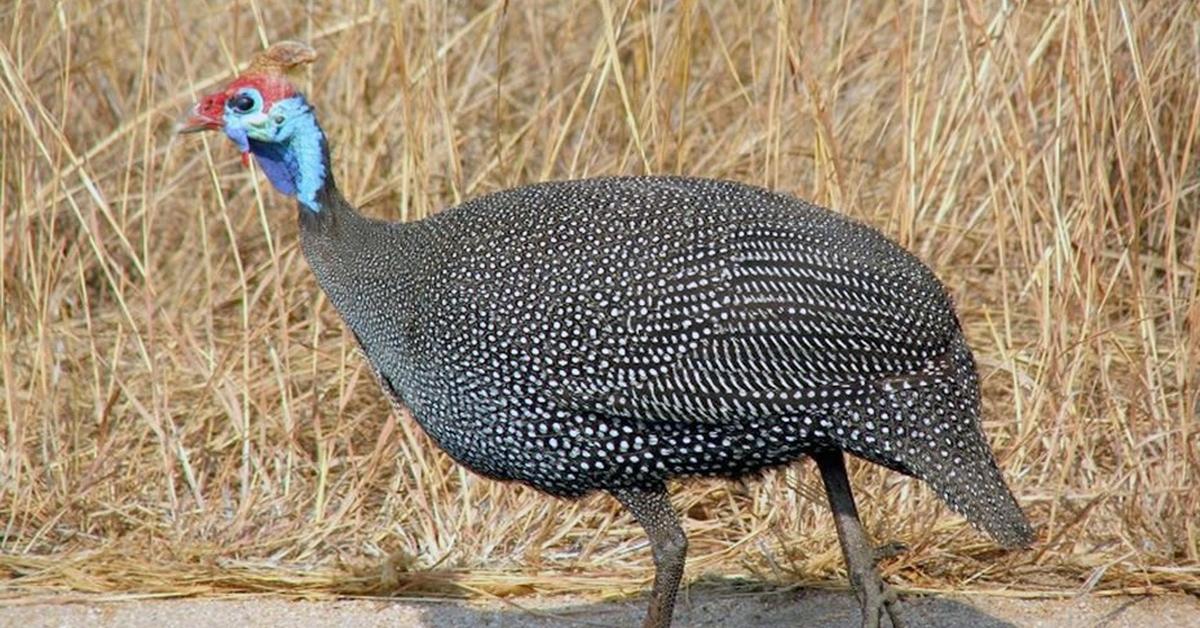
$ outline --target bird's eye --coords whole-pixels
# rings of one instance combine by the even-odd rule
[[[247,113],[253,110],[256,103],[253,97],[245,93],[241,93],[235,95],[228,100],[227,106],[234,111],[240,113]]]

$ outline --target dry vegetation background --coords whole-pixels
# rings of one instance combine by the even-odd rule
[[[198,93],[227,79],[264,44],[282,39],[309,40],[323,55],[303,81],[332,139],[340,187],[371,215],[412,220],[480,193],[543,179],[619,173],[682,173],[739,179],[798,194],[877,225],[932,265],[954,293],[985,379],[985,425],[1012,485],[1041,532],[1035,550],[1003,555],[914,481],[859,464],[853,474],[866,523],[877,540],[903,540],[911,551],[883,564],[887,576],[906,590],[990,590],[1015,595],[1069,595],[1081,591],[1200,591],[1200,199],[1200,11],[1193,2],[861,2],[853,12],[834,3],[581,0],[574,2],[174,2],[9,0],[0,10],[0,306],[0,409],[0,592],[11,598],[45,590],[168,595],[268,591],[290,594],[633,592],[648,582],[652,562],[641,531],[604,496],[569,504],[472,476],[437,452],[408,417],[393,415],[298,251],[294,210],[219,137],[173,137],[172,126]],[[783,584],[840,583],[841,556],[816,474],[807,462],[743,484],[697,481],[679,486],[675,497],[692,540],[688,578],[721,576]]]

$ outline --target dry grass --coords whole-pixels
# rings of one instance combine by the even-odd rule
[[[1002,555],[915,482],[860,464],[854,478],[871,532],[912,546],[884,570],[910,590],[969,589],[1056,595],[1084,591],[1200,590],[1200,167],[1200,13],[1191,1],[862,3],[856,13],[823,3],[578,0],[563,4],[434,1],[175,3],[14,1],[0,7],[0,358],[3,423],[0,457],[0,586],[9,598],[44,590],[173,595],[269,591],[289,594],[607,592],[635,591],[651,574],[642,532],[605,497],[570,504],[472,476],[434,449],[408,417],[394,417],[298,252],[294,211],[219,138],[172,137],[172,125],[199,91],[223,80],[267,40],[308,39],[323,53],[307,81],[335,147],[335,165],[343,190],[374,216],[412,219],[489,190],[545,179],[619,173],[676,172],[745,180],[796,193],[875,224],[929,261],[953,291],[985,379],[986,427],[1015,491],[1042,532],[1034,551]],[[689,578],[729,575],[782,583],[838,583],[841,558],[815,473],[804,463],[746,484],[689,482],[675,495],[692,540]]]

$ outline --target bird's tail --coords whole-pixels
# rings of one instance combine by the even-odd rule
[[[932,474],[925,473],[920,475],[951,508],[994,538],[998,543],[1008,548],[1023,548],[1031,545],[1035,537],[1033,528],[1005,482],[993,455],[983,439],[983,434],[978,434],[980,447],[973,447],[975,456],[963,457],[962,463]]]
[[[918,476],[929,484],[950,507],[1007,548],[1022,548],[1031,545],[1035,537],[1034,531],[1005,481],[980,424],[980,402],[977,372],[973,356],[965,343],[959,341],[952,352],[951,368],[957,384],[950,395],[953,399],[941,404],[947,420],[943,425],[942,439],[949,432],[955,432],[955,454],[936,468],[920,468]],[[930,445],[939,440],[939,436],[933,436]],[[921,462],[928,463],[931,459],[925,458]]]
[[[960,419],[967,424],[962,431],[952,436],[949,445],[942,447],[944,441],[940,437],[918,432],[893,446],[888,454],[873,450],[863,450],[858,442],[841,442],[841,448],[855,455],[924,481],[955,511],[1007,548],[1029,547],[1035,538],[1034,531],[1005,481],[989,446],[973,415]]]
[[[1005,547],[1016,548],[1029,546],[1034,541],[1034,531],[1004,480],[991,449],[980,427],[978,381],[972,355],[964,342],[958,342],[942,364],[943,370],[913,384],[891,388],[887,395],[873,399],[874,408],[847,408],[841,418],[841,424],[857,429],[843,430],[851,436],[839,439],[838,445],[844,450],[926,482],[953,509]],[[864,439],[854,438],[859,432],[872,435]]]

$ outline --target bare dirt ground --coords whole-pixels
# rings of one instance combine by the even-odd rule
[[[197,628],[235,626],[438,627],[637,626],[642,616],[644,599],[632,598],[616,602],[597,602],[568,598],[526,599],[480,603],[440,600],[387,599],[328,601],[295,601],[273,598],[150,600],[110,602],[92,597],[0,602],[0,626],[47,627]],[[909,626],[933,628],[966,627],[996,628],[1012,626],[1049,627],[1159,628],[1200,625],[1200,599],[1186,594],[1149,597],[1086,597],[1058,600],[1024,600],[994,597],[916,597],[906,599],[902,611]],[[681,602],[674,625],[699,627],[780,626],[842,627],[858,625],[858,610],[848,592],[802,591],[743,594],[693,589]]]

